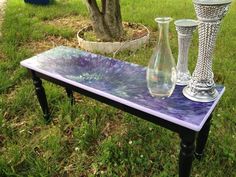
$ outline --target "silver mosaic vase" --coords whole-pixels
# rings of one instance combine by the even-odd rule
[[[176,84],[179,85],[187,85],[190,79],[191,79],[191,75],[188,69],[188,56],[190,45],[191,45],[192,37],[194,31],[197,27],[198,25],[197,21],[189,19],[179,19],[181,20],[176,20],[175,23],[176,29],[178,33],[178,54],[177,71],[177,80]]]
[[[183,90],[184,95],[191,100],[201,102],[210,102],[215,100],[218,96],[218,92],[215,87],[215,84],[213,79],[214,75],[212,71],[212,61],[213,51],[215,46],[217,34],[220,26],[221,21],[225,15],[228,10],[229,6],[231,2],[230,0],[195,0],[194,3],[195,10],[199,23],[198,27],[199,35],[199,46],[197,63],[191,79],[188,85]]]

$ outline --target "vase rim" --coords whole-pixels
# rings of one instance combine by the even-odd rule
[[[233,1],[231,0],[193,0],[193,3],[199,5],[204,5],[208,6],[221,5],[229,4]]]
[[[154,19],[156,20],[155,21],[159,23],[168,23],[172,21],[173,19],[170,17],[158,17]]]
[[[178,20],[177,20],[173,23],[177,26],[182,27],[194,27],[198,26],[198,21],[197,20],[189,19],[180,19]]]

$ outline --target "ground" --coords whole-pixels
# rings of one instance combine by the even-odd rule
[[[178,168],[179,138],[176,134],[130,115],[111,107],[92,100],[83,96],[76,95],[76,106],[71,107],[64,90],[48,82],[44,82],[53,119],[52,123],[46,125],[42,118],[42,113],[36,99],[32,82],[26,70],[19,65],[20,61],[43,51],[62,44],[77,48],[76,32],[88,22],[88,16],[85,5],[80,0],[58,0],[51,6],[33,6],[25,3],[21,0],[8,0],[2,27],[2,38],[0,38],[0,164],[0,176],[48,176],[52,177],[67,176],[159,176],[177,176]],[[236,13],[236,3],[234,0],[229,11],[223,21],[218,37],[214,57],[213,68],[216,82],[226,86],[226,91],[215,111],[213,117],[212,125],[204,159],[200,162],[195,160],[193,164],[192,176],[198,177],[213,176],[211,177],[236,176],[236,134],[236,91],[236,65],[235,61],[236,31],[235,19]],[[159,0],[140,1],[132,0],[121,0],[121,7],[124,21],[143,23],[152,31],[152,38],[150,44],[135,52],[124,51],[117,54],[116,58],[146,66],[149,60],[157,38],[157,26],[153,19],[157,16],[170,16],[175,19],[184,18],[195,18],[192,0]],[[198,40],[195,32],[189,56],[189,68],[192,72],[196,63]],[[170,27],[170,42],[173,54],[177,60],[177,35],[173,23]]]

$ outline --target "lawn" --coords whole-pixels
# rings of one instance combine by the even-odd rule
[[[2,30],[3,35],[0,41],[0,176],[22,177],[45,176],[51,177],[98,176],[155,176],[162,177],[177,176],[178,168],[179,138],[176,134],[130,115],[111,107],[77,94],[76,99],[76,104],[72,107],[63,89],[44,81],[44,84],[48,98],[49,105],[52,111],[53,121],[49,124],[45,124],[41,110],[36,99],[32,82],[26,70],[19,65],[20,61],[58,45],[65,45],[76,47],[76,33],[79,28],[88,23],[88,12],[82,0],[57,0],[54,4],[42,7],[26,4],[21,0],[8,0]],[[236,2],[233,0],[230,10],[224,19],[218,37],[214,57],[213,68],[216,82],[226,86],[226,91],[215,111],[213,117],[212,125],[204,159],[200,162],[195,160],[193,164],[192,176],[199,177],[231,177],[236,176],[236,69]],[[170,16],[175,19],[184,18],[195,18],[194,8],[191,0],[148,0],[144,1],[138,0],[121,0],[122,15],[124,21],[143,23],[152,31],[152,37],[150,43],[139,50],[135,52],[124,51],[117,54],[116,58],[146,66],[148,62],[157,39],[157,26],[153,19],[157,16]],[[189,56],[189,67],[192,72],[196,62],[198,46],[197,33],[195,33]],[[173,54],[177,58],[178,47],[177,42],[177,36],[173,22],[170,27],[170,41]]]

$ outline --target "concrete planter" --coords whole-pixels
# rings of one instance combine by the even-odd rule
[[[123,42],[97,42],[84,40],[82,37],[84,32],[92,30],[92,26],[88,26],[81,29],[77,34],[77,36],[80,49],[81,48],[91,52],[108,53],[115,53],[119,51],[125,50],[129,50],[134,51],[141,47],[141,46],[149,41],[150,36],[150,32],[146,26],[139,24],[135,24],[139,26],[141,26],[144,30],[145,28],[146,33],[145,35],[137,39],[125,41]]]

